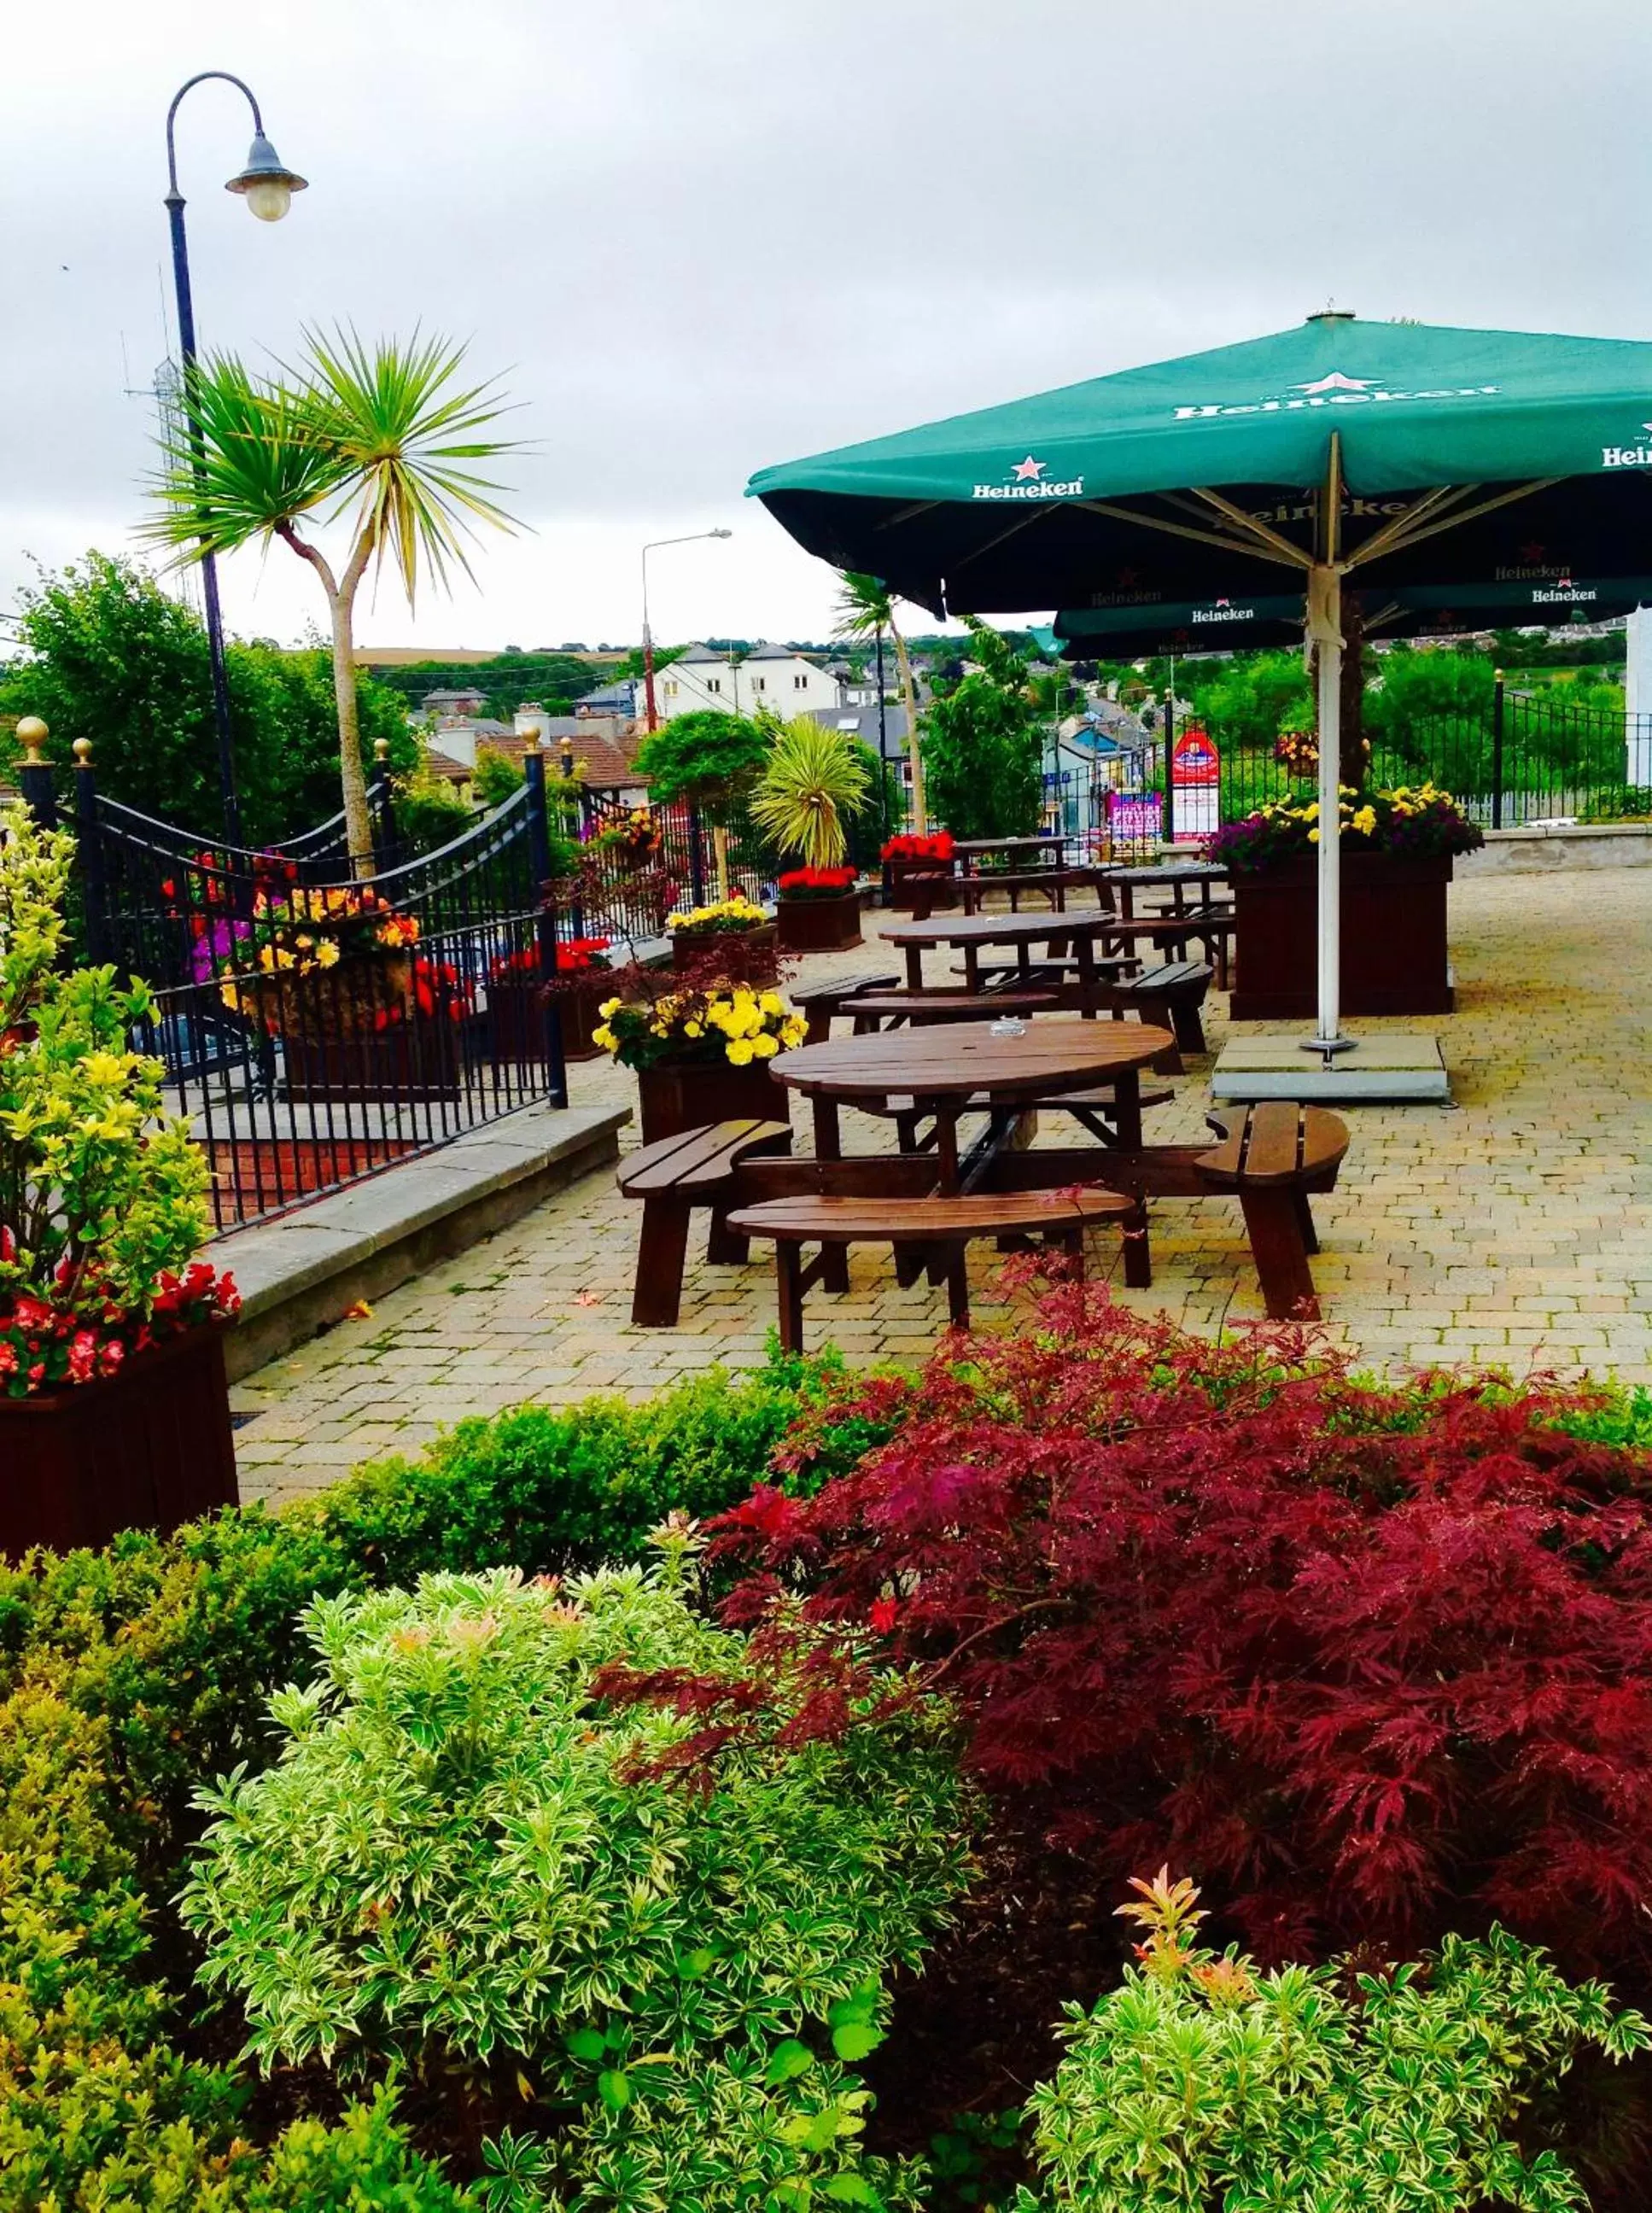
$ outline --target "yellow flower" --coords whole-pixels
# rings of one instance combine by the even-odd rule
[[[699,1039],[704,1033],[704,1025],[699,1021],[690,1020],[684,1024],[685,1035],[691,1039]]]
[[[618,997],[613,997],[599,1004],[597,1010],[600,1019],[606,1023],[618,1010],[624,1002]]]
[[[726,1048],[726,1056],[730,1064],[738,1066],[747,1065],[753,1059],[753,1046],[742,1038],[731,1038]]]
[[[591,1033],[593,1042],[600,1049],[612,1052],[616,1049],[618,1041],[612,1029],[605,1025],[598,1025]]]
[[[1308,842],[1316,844],[1320,842],[1320,833],[1317,827],[1308,832]]]
[[[761,997],[760,1004],[765,1015],[778,1017],[786,1013],[786,1003],[777,991],[766,991]]]
[[[1356,812],[1351,818],[1351,826],[1356,832],[1367,836],[1373,834],[1376,825],[1375,810],[1369,805]]]
[[[321,968],[326,969],[338,964],[340,957],[339,947],[335,940],[326,939],[320,942],[316,949],[316,962]]]
[[[780,1049],[779,1039],[770,1033],[755,1037],[751,1043],[750,1054],[760,1060],[776,1056]]]

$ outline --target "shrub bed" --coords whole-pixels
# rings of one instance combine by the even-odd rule
[[[1643,2203],[1649,2161],[1637,2051],[1649,1986],[1648,1403],[1637,1397],[1446,1379],[1373,1389],[1288,1330],[1215,1346],[1067,1289],[1018,1338],[948,1346],[920,1377],[848,1376],[821,1363],[694,1381],[637,1409],[606,1400],[463,1424],[421,1461],[381,1461],[315,1502],[0,1570],[0,2213],[668,2213],[666,2209],[1146,2205],[1204,2213],[1234,2189],[1255,2202],[1380,2204],[1397,2173],[1419,2210],[1573,2204]],[[1203,1948],[1186,1885],[1138,1885],[1145,1941],[1132,1967],[1117,1911],[1128,1878],[1166,1861],[1204,1885],[1226,1951]],[[1314,2080],[1278,2061],[1280,2026],[1314,2015]],[[1166,2120],[1172,2077],[1210,2117],[1195,2143]]]

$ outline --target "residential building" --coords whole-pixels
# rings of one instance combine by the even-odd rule
[[[438,721],[454,716],[470,717],[479,715],[485,703],[485,694],[479,690],[465,688],[432,690],[420,700],[420,713],[435,716]]]
[[[841,702],[838,680],[819,663],[789,647],[762,643],[738,661],[698,643],[655,672],[655,686],[656,716],[665,722],[683,713],[710,708],[749,714],[764,708],[783,717],[836,709]]]
[[[628,803],[643,803],[647,798],[646,781],[637,777],[631,764],[637,740],[630,718],[590,715],[552,716],[531,704],[518,710],[513,725],[479,717],[451,717],[438,723],[427,746],[425,759],[431,771],[462,790],[468,791],[479,750],[492,749],[516,758],[533,748],[545,753],[549,775],[561,774],[564,757],[570,752],[590,789],[616,795]]]

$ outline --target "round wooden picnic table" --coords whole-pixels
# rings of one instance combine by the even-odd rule
[[[958,1121],[972,1099],[984,1097],[1009,1106],[1106,1082],[1115,1086],[1117,1143],[1130,1150],[1142,1147],[1139,1070],[1174,1046],[1171,1032],[1142,1022],[1034,1021],[1015,1035],[995,1034],[991,1027],[977,1023],[946,1024],[834,1039],[781,1055],[769,1064],[773,1078],[811,1099],[818,1159],[842,1158],[839,1106],[844,1102],[883,1105],[892,1097],[912,1098],[916,1111],[935,1116],[937,1137],[937,1196],[956,1195],[959,1186]]]
[[[1109,866],[1100,872],[1100,881],[1119,893],[1122,919],[1133,920],[1133,893],[1138,889],[1168,888],[1172,891],[1174,913],[1180,918],[1185,911],[1184,894],[1189,888],[1198,887],[1201,905],[1210,905],[1215,887],[1228,881],[1228,871],[1218,863],[1190,862],[1149,866]]]
[[[1033,946],[1056,941],[1073,943],[1081,985],[1090,988],[1096,981],[1096,939],[1119,936],[1119,917],[1098,909],[1070,909],[1043,914],[941,915],[887,924],[880,930],[882,937],[905,951],[908,989],[924,990],[923,954],[927,948],[950,948],[963,952],[967,988],[980,991],[979,957],[981,947],[1014,946],[1022,978],[1032,978]]]

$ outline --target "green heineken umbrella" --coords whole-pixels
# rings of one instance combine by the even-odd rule
[[[1318,646],[1321,816],[1336,820],[1344,578],[1381,605],[1423,592],[1473,605],[1475,590],[1512,583],[1576,590],[1578,577],[1625,588],[1652,564],[1652,344],[1366,322],[1328,311],[1286,332],[1113,375],[759,472],[747,487],[802,545],[839,567],[869,572],[934,613],[1124,609],[1150,631],[1152,611],[1299,600],[1307,637]],[[1320,841],[1319,1050],[1344,1049],[1338,1032],[1339,845]]]

